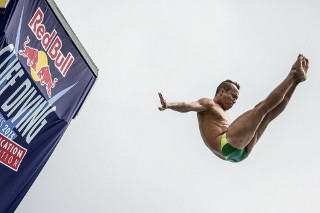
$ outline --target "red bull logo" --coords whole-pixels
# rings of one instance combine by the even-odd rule
[[[41,86],[46,86],[46,90],[50,99],[51,97],[51,89],[54,88],[59,79],[56,78],[52,79],[50,68],[55,68],[65,77],[73,63],[74,59],[73,55],[69,51],[66,57],[61,51],[63,45],[62,41],[58,35],[57,31],[54,28],[51,32],[47,32],[46,26],[43,22],[44,18],[44,14],[39,7],[29,22],[28,26],[31,30],[35,36],[37,40],[41,41],[41,45],[45,51],[41,51],[36,49],[29,46],[30,40],[29,35],[24,43],[24,50],[19,50],[19,54],[25,58],[27,58],[27,64],[30,68],[32,78],[36,81],[40,81]],[[48,61],[48,55],[55,65],[50,67]]]
[[[27,64],[30,68],[31,75],[34,80],[36,81],[40,81],[41,86],[47,85],[46,86],[46,90],[49,97],[50,99],[51,97],[51,89],[55,87],[56,82],[59,80],[56,77],[52,82],[52,79],[49,64],[48,66],[48,62],[47,55],[42,51],[38,51],[38,50],[27,45],[30,41],[29,37],[27,37],[27,39],[24,43],[24,50],[19,50],[19,54],[23,56],[25,58],[27,58]]]

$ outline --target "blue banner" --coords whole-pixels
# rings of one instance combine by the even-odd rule
[[[21,201],[49,158],[70,122],[78,111],[95,81],[96,77],[85,58],[74,43],[46,0],[11,0],[0,19],[0,155],[0,212],[13,212]]]

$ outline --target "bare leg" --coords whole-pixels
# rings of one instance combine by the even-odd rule
[[[261,102],[253,109],[246,112],[236,119],[229,127],[227,131],[227,138],[230,145],[236,148],[241,149],[245,147],[253,140],[255,136],[258,138],[258,129],[264,120],[265,119],[265,129],[268,124],[271,120],[269,118],[264,119],[268,113],[275,109],[279,105],[283,102],[285,96],[290,88],[293,88],[293,92],[297,84],[304,80],[305,80],[308,67],[308,61],[303,55],[299,55],[297,60],[294,64],[289,74],[269,95],[266,99]],[[286,104],[284,104],[281,111],[285,108]]]
[[[282,102],[276,107],[267,114],[264,118],[257,130],[254,136],[246,148],[249,154],[251,152],[254,146],[258,141],[271,121],[275,118],[285,109],[291,98],[294,92],[297,85],[298,84],[293,84],[289,89]]]

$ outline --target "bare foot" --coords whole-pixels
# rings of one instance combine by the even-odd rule
[[[299,54],[297,60],[293,65],[291,69],[291,71],[294,75],[296,79],[296,83],[299,83],[305,81],[307,77],[307,73],[309,65],[309,63],[308,59],[301,54]]]

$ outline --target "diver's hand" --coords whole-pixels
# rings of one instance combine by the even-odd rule
[[[160,100],[160,102],[162,106],[157,108],[160,109],[158,110],[162,111],[166,109],[167,109],[167,104],[163,97],[161,93],[158,93]]]

